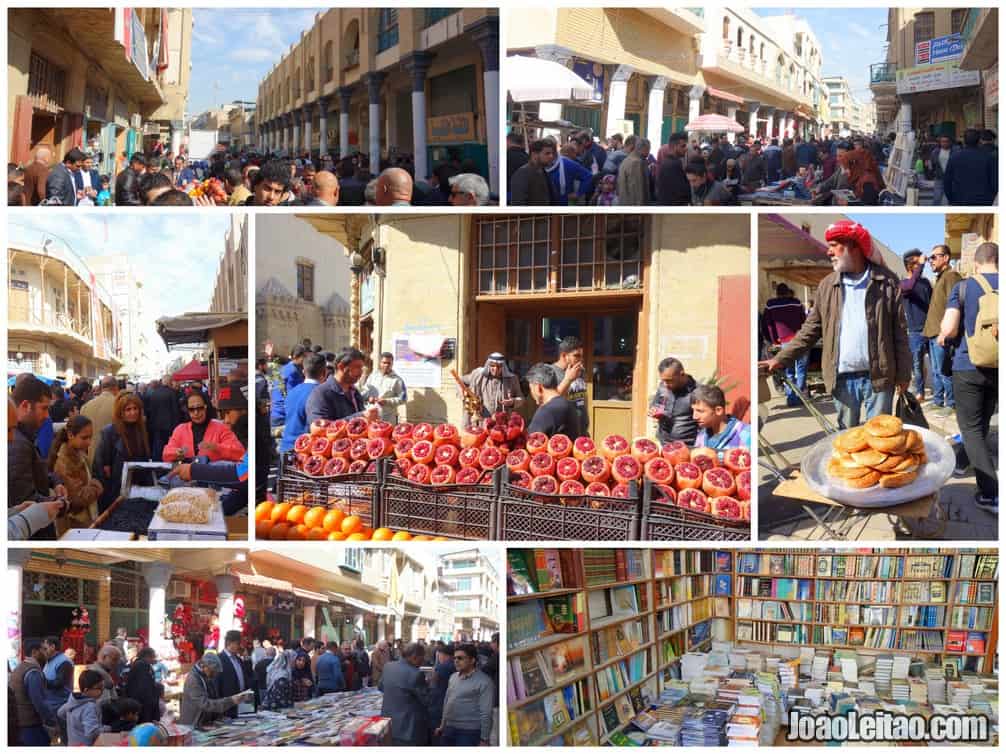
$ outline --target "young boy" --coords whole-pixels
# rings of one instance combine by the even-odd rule
[[[142,707],[138,700],[123,697],[107,702],[102,708],[102,722],[105,730],[113,733],[130,732],[138,723]]]
[[[726,400],[723,392],[719,387],[703,384],[696,387],[691,396],[691,404],[693,417],[700,428],[695,443],[695,447],[708,447],[718,451],[734,447],[750,447],[751,439],[748,425],[726,413]]]
[[[69,700],[59,708],[57,715],[66,726],[68,746],[92,746],[101,732],[101,717],[98,710],[98,701],[104,690],[104,679],[98,672],[90,670],[84,670],[78,679],[79,691],[72,694]]]

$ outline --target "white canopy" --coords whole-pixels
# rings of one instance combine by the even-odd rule
[[[510,97],[516,102],[562,100],[591,97],[594,88],[582,78],[569,69],[557,62],[524,56],[508,56],[505,62],[504,73]]]

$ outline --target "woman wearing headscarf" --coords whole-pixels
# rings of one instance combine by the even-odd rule
[[[292,696],[293,702],[305,702],[314,696],[315,683],[311,670],[310,656],[305,652],[298,652],[294,658],[291,676]]]
[[[123,469],[126,462],[151,461],[149,441],[142,400],[134,393],[122,393],[116,400],[113,410],[113,422],[102,429],[98,447],[94,457],[94,473],[103,486],[104,490],[98,504],[99,512],[104,511],[118,496],[122,480]]]
[[[879,194],[884,185],[875,161],[869,153],[861,149],[856,149],[841,154],[838,158],[840,168],[845,174],[849,185],[855,196],[862,204],[871,206],[879,204]]]
[[[209,405],[205,396],[199,392],[193,392],[185,398],[190,421],[180,424],[176,427],[163,451],[162,460],[166,462],[190,461],[199,456],[206,456],[210,462],[223,461],[239,462],[245,453],[245,448],[228,426],[222,421],[209,418]]]
[[[292,676],[290,667],[294,653],[280,648],[276,650],[275,654],[266,671],[266,679],[265,690],[262,702],[262,707],[267,710],[278,710],[290,707],[293,703],[291,682]]]
[[[477,368],[462,378],[464,382],[480,400],[482,404],[482,417],[488,417],[499,411],[518,411],[523,404],[524,398],[518,377],[507,367],[503,354],[496,352],[489,355],[483,367]]]

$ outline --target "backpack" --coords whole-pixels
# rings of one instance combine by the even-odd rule
[[[998,368],[998,291],[994,290],[984,276],[978,272],[972,278],[984,292],[978,302],[973,335],[967,335],[966,321],[962,327],[967,343],[969,358],[976,367],[991,368]],[[960,298],[962,307],[965,312],[967,281],[963,281]]]

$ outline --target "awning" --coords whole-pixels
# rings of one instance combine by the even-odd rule
[[[711,96],[730,102],[741,105],[745,103],[745,99],[736,95],[730,93],[713,87],[707,86],[705,92]]]
[[[810,107],[799,103],[794,109],[794,112],[802,117],[809,119],[816,119],[817,113]]]
[[[329,598],[323,594],[295,586],[293,586],[293,594],[299,598],[325,604],[329,603]]]
[[[386,606],[374,605],[353,597],[339,593],[329,591],[329,595],[334,601],[343,603],[355,608],[378,615],[389,615],[393,612]]]
[[[209,342],[210,332],[236,323],[247,322],[247,313],[188,313],[174,317],[164,317],[157,320],[156,325],[158,333],[162,338],[169,349],[174,346],[186,344],[201,344]]]
[[[505,78],[510,97],[515,102],[540,101],[563,101],[578,98],[588,98],[594,94],[594,87],[571,70],[557,62],[525,56],[516,55],[506,57],[504,68]]]
[[[688,122],[685,126],[685,132],[729,133],[740,133],[745,130],[743,126],[734,120],[726,116],[717,114],[709,114],[700,116],[694,120]]]
[[[197,359],[193,359],[191,362],[172,375],[172,379],[177,382],[182,382],[198,380],[206,380],[209,376],[208,368]]]
[[[250,574],[238,572],[233,574],[242,586],[252,586],[275,590],[289,593],[295,591],[291,582],[273,578],[257,574]]]

